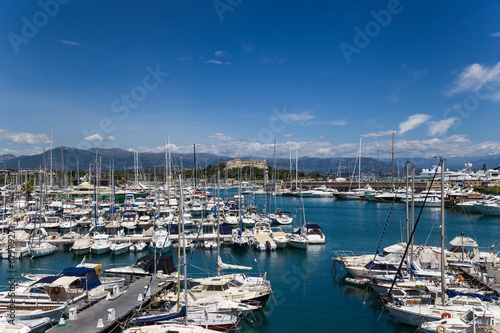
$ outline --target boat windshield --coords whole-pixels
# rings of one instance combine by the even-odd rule
[[[138,260],[137,262],[132,265],[132,266],[137,267],[144,269],[146,268],[149,262],[150,261],[144,260]]]

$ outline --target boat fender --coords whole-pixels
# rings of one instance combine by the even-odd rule
[[[451,314],[447,312],[443,312],[445,313],[442,313],[441,318],[442,319],[451,318]]]
[[[446,327],[443,325],[438,325],[436,329],[437,333],[446,333],[447,331]]]
[[[61,290],[60,291],[60,287],[54,287],[53,290],[54,294],[58,295],[59,294]]]

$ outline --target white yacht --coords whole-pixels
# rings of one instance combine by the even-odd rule
[[[96,233],[93,238],[93,243],[91,246],[91,252],[94,254],[102,254],[107,253],[110,251],[110,247],[112,244],[110,240],[110,236],[108,234],[104,234]]]
[[[313,223],[305,223],[300,229],[300,234],[307,239],[308,243],[309,244],[313,245],[314,244],[325,244],[326,240],[325,236],[322,232],[322,231],[321,227],[317,224]]]
[[[263,251],[267,251],[265,250],[271,251],[276,250],[277,246],[275,242],[271,237],[271,228],[269,223],[260,221],[255,224],[253,243],[253,246],[257,249]]]

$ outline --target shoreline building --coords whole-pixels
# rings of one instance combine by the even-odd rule
[[[235,158],[235,159],[227,161],[225,166],[229,169],[237,168],[252,167],[260,169],[265,169],[266,167],[266,160],[243,160],[239,158]]]

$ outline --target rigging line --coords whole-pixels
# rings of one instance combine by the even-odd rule
[[[380,238],[379,243],[375,252],[374,257],[372,261],[373,262],[375,261],[376,257],[379,253],[381,244],[385,235],[392,212],[393,209],[395,205],[397,194],[397,190],[394,195],[393,201],[390,208],[382,233]],[[398,188],[399,190],[402,181],[401,177],[398,184]],[[369,272],[370,272],[372,268],[375,265],[371,265],[370,269],[369,267]],[[406,168],[405,164],[405,168],[403,170],[404,172]],[[408,189],[405,190],[408,191]],[[414,190],[413,188],[412,191]]]
[[[424,246],[427,246],[427,244],[431,234],[432,234],[432,231],[435,225],[433,224],[430,231],[428,236],[424,244]]]
[[[414,225],[409,239],[400,263],[398,269],[396,273],[393,281],[389,290],[387,294],[390,296],[391,294],[396,281],[397,277],[401,275],[401,271],[402,265],[407,254],[409,247],[412,242],[413,237],[417,226],[419,222],[428,197],[429,197],[430,192],[439,168],[439,166],[443,167],[442,164],[442,159],[439,163],[438,168],[436,168],[435,174],[434,174],[430,185],[428,189],[422,205],[419,212],[417,219]],[[441,179],[442,182],[445,179]],[[443,259],[442,262],[444,261]]]
[[[203,224],[203,217],[201,222],[200,223],[198,230],[197,236],[195,242],[195,243],[193,246],[192,253],[191,251],[190,257],[188,263],[188,268],[190,267],[191,263],[193,257],[197,247],[200,234]],[[186,246],[186,244],[183,245]]]

